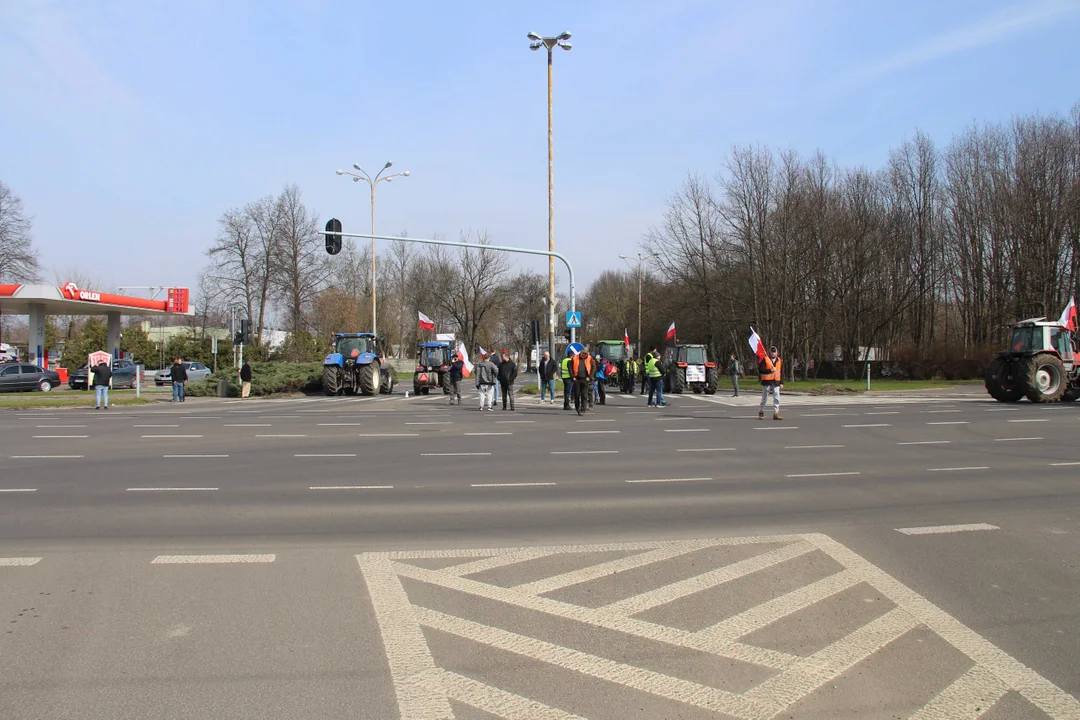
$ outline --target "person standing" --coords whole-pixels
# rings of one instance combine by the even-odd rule
[[[252,369],[248,360],[245,360],[244,363],[239,372],[241,383],[241,399],[250,398],[252,375]]]
[[[498,371],[496,367],[486,355],[481,355],[481,361],[475,366],[476,383],[480,398],[480,410],[495,411],[494,390],[497,381]]]
[[[539,364],[538,370],[541,386],[540,403],[544,403],[545,392],[550,393],[549,403],[553,403],[555,399],[555,384],[556,364],[548,351],[544,351],[542,359]]]
[[[598,405],[606,405],[606,396],[607,364],[606,360],[597,353],[594,357],[593,361],[595,378],[594,383],[595,392],[594,397]]]
[[[625,367],[625,376],[622,381],[623,392],[629,395],[633,395],[634,387],[636,383],[638,371],[638,361],[631,355],[627,361]]]
[[[735,354],[733,352],[730,357],[729,371],[734,392],[733,397],[739,397],[739,388],[738,379],[741,372],[741,368],[738,360]]]
[[[647,369],[650,358],[654,357],[652,351],[648,351],[641,362],[639,363],[640,383],[640,394],[644,395],[651,384],[648,375]]]
[[[108,400],[108,391],[111,383],[112,371],[108,363],[103,361],[93,368],[93,383],[95,390],[95,409],[100,409],[103,405],[104,409],[108,409],[109,405]]]
[[[765,409],[770,393],[773,397],[773,420],[782,420],[780,413],[780,392],[783,387],[782,380],[782,361],[775,346],[771,346],[766,356],[759,364],[759,372],[761,384],[763,388],[758,417],[764,419]]]
[[[592,407],[591,396],[591,386],[594,371],[592,359],[587,350],[583,350],[574,356],[571,365],[574,387],[574,406],[579,416]]]
[[[646,357],[646,374],[649,380],[648,403],[649,408],[654,406],[653,398],[655,393],[656,400],[655,407],[661,407],[666,406],[663,395],[663,375],[664,369],[661,362],[658,349],[654,348]]]
[[[496,370],[496,375],[501,362],[500,356],[498,350],[493,350],[489,357],[489,360]],[[492,408],[499,402],[499,387],[497,379],[493,387],[493,403]]]
[[[564,358],[561,363],[561,376],[563,384],[563,390],[564,410],[569,410],[570,408],[572,385],[573,380],[572,375],[572,363],[574,355],[573,351],[568,349]]]
[[[177,357],[170,370],[170,374],[172,382],[173,396],[173,402],[184,402],[185,398],[185,384],[188,378],[186,370],[183,366],[182,358]]]
[[[450,390],[449,397],[449,405],[454,405],[456,400],[456,404],[460,406],[461,402],[460,386],[463,379],[463,373],[464,363],[456,351],[452,356],[452,360],[449,371]]]
[[[507,405],[509,402],[509,411],[515,411],[515,405],[514,384],[517,377],[517,367],[515,362],[511,358],[508,352],[504,350],[501,363],[499,364],[498,377],[502,395],[502,406],[504,411],[507,410]]]

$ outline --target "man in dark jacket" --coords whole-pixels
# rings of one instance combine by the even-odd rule
[[[108,410],[108,392],[111,381],[112,371],[108,363],[101,362],[93,368],[93,383],[95,390],[95,410],[103,407]]]
[[[545,393],[546,391],[550,393],[549,403],[553,403],[555,399],[555,377],[559,369],[556,362],[552,359],[549,352],[545,351],[538,367],[538,371],[541,385],[540,403],[544,403]]]
[[[250,395],[252,376],[252,371],[249,360],[245,360],[244,363],[239,372],[241,383],[241,398],[248,398]]]
[[[450,389],[449,398],[449,404],[454,406],[456,397],[456,404],[460,406],[461,402],[460,386],[463,379],[464,363],[457,353],[452,354],[452,361],[450,365],[449,374]]]
[[[177,357],[170,369],[170,375],[172,383],[173,395],[173,402],[184,402],[185,398],[185,384],[188,378],[186,370],[182,363],[182,358]]]
[[[499,385],[503,394],[502,399],[503,411],[507,410],[507,404],[509,401],[509,411],[515,411],[514,383],[517,377],[517,368],[516,364],[510,357],[509,353],[504,350],[501,361],[498,366],[498,371]]]

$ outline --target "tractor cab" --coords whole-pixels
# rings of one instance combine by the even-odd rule
[[[618,387],[622,384],[621,380],[625,377],[628,354],[627,348],[624,342],[620,340],[600,340],[595,343],[596,352],[605,360],[611,363],[617,371],[606,376],[605,386]]]
[[[699,344],[679,344],[665,348],[664,363],[666,369],[665,382],[669,392],[682,393],[687,387],[696,394],[715,394],[718,383],[716,364],[709,359],[706,346]]]
[[[323,388],[327,395],[352,394],[374,395],[391,393],[396,382],[395,374],[390,366],[383,367],[382,353],[382,341],[374,333],[336,333],[332,336],[333,350],[323,360]]]
[[[1009,349],[998,354],[986,369],[985,386],[989,394],[1000,402],[1016,402],[1025,397],[1034,402],[1041,403],[1061,401],[1074,402],[1080,395],[1080,379],[1075,358],[1076,351],[1074,334],[1059,323],[1040,317],[1017,322],[1012,329]]]

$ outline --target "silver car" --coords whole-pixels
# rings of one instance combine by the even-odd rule
[[[188,381],[191,382],[205,379],[212,374],[212,370],[201,363],[197,362],[183,362],[182,365],[187,372]],[[171,366],[157,372],[154,378],[155,385],[160,386],[172,383]]]

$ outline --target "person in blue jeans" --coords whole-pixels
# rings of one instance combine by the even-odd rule
[[[172,382],[173,395],[172,402],[184,402],[185,398],[185,384],[188,378],[186,370],[182,363],[182,358],[176,358],[170,370],[170,374]]]
[[[554,403],[555,399],[555,378],[558,367],[554,360],[550,356],[549,352],[545,351],[539,364],[538,371],[540,378],[540,384],[541,390],[539,402],[543,404],[546,392],[550,394],[549,403]]]
[[[112,371],[108,363],[102,362],[93,368],[93,383],[95,390],[95,409],[101,408],[108,409],[108,392],[111,381]]]

